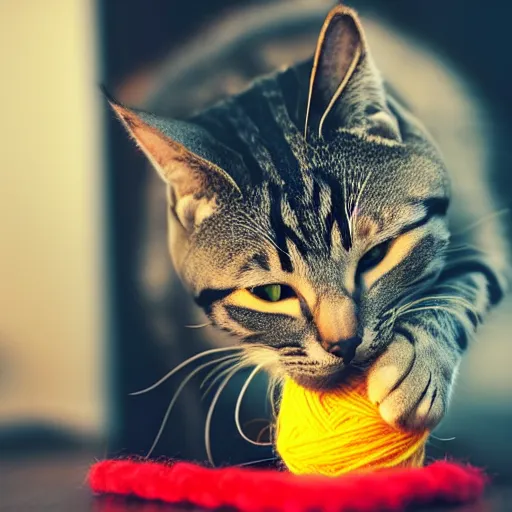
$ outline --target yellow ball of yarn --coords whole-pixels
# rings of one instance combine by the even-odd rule
[[[286,379],[284,386],[277,423],[276,450],[289,470],[296,474],[318,474],[330,476],[336,476],[353,471],[395,467],[417,467],[423,465],[425,445],[429,432],[416,433],[401,431],[386,424],[381,417],[377,407],[366,399],[366,387],[363,382],[328,391],[314,391],[303,388],[290,379]]]

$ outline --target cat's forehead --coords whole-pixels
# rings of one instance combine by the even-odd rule
[[[252,189],[270,181],[292,189],[297,193],[307,187],[315,176],[325,175],[334,180],[343,180],[356,183],[369,177],[369,189],[392,187],[401,194],[408,193],[413,184],[417,189],[412,192],[420,196],[427,194],[434,188],[444,186],[445,182],[443,166],[436,157],[432,158],[432,149],[426,142],[424,147],[392,141],[366,134],[362,131],[340,129],[326,139],[316,139],[314,133],[305,134],[303,119],[305,107],[305,83],[296,67],[264,78],[255,82],[244,92],[229,98],[198,114],[193,121],[205,128],[223,145],[239,155],[245,166],[243,175],[233,169],[225,169],[242,186]]]
[[[244,240],[247,247],[242,252],[251,251],[251,239],[258,246],[261,233],[265,232],[275,242],[282,233],[298,247],[301,254],[330,259],[333,247],[342,247],[346,253],[356,243],[371,243],[396,231],[408,220],[418,218],[424,213],[423,202],[433,197],[446,197],[446,181],[443,166],[433,156],[429,147],[411,146],[400,141],[390,141],[355,130],[339,129],[320,138],[305,130],[301,123],[304,105],[304,83],[294,68],[257,81],[247,90],[204,111],[195,117],[193,121],[204,127],[221,143],[239,156],[245,168],[242,176],[234,169],[225,169],[240,186],[245,202],[243,209],[229,205],[222,210],[222,217],[227,218],[227,234],[210,241],[216,246],[220,237],[226,241],[233,233],[233,226],[246,226],[247,233],[236,237],[237,241]],[[292,266],[286,255],[285,242],[278,252],[283,268]],[[211,227],[217,234],[221,228],[216,224]],[[258,218],[256,232],[251,220]]]
[[[412,147],[404,143],[395,142],[391,143],[380,138],[367,135],[363,133],[340,130],[327,142],[321,142],[314,146],[308,153],[308,158],[305,166],[311,173],[320,172],[330,173],[339,180],[351,180],[368,179],[370,184],[388,186],[392,184],[394,188],[404,185],[408,188],[413,182],[417,185],[420,195],[422,188],[424,193],[436,186],[444,186],[446,173],[443,164],[433,155],[428,146],[424,148],[416,146]]]

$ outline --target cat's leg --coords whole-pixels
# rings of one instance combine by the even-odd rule
[[[378,405],[383,417],[388,423],[414,429],[434,428],[445,414],[460,361],[477,328],[488,311],[500,301],[506,289],[505,274],[477,250],[469,247],[459,251],[455,245],[449,252],[447,263],[435,286],[428,291],[393,310],[390,314],[388,324],[393,330],[393,339],[386,351],[376,362],[370,371],[368,383],[369,398]]]

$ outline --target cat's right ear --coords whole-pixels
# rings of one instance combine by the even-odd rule
[[[305,135],[311,132],[322,138],[327,124],[334,128],[360,129],[368,133],[390,139],[400,140],[397,124],[387,106],[385,93],[381,77],[372,61],[362,25],[356,12],[347,6],[338,5],[329,12],[320,33],[312,67],[305,125]]]
[[[236,183],[219,165],[207,157],[211,156],[217,159],[222,149],[206,131],[188,123],[170,120],[140,111],[127,108],[108,95],[107,99],[115,113],[138,146],[143,152],[161,177],[169,185],[170,191],[169,197],[171,210],[184,229],[190,233],[196,228],[220,206],[224,197],[240,194],[240,189]]]

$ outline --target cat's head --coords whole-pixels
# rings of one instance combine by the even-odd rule
[[[321,32],[314,60],[257,81],[250,89],[211,108],[186,122],[165,119],[111,102],[116,113],[168,187],[169,249],[176,271],[214,324],[236,335],[255,359],[272,363],[306,385],[316,387],[331,386],[352,367],[364,366],[384,349],[392,334],[392,312],[401,299],[433,281],[441,270],[448,233],[445,216],[448,203],[449,188],[445,169],[425,129],[386,92],[379,74],[374,68],[357,14],[341,5],[330,13]]]

